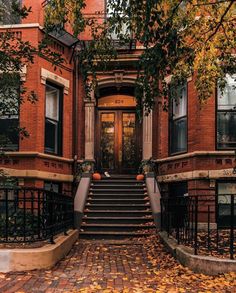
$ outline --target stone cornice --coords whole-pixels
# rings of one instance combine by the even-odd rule
[[[171,161],[175,161],[183,159],[186,159],[194,157],[205,156],[234,156],[234,151],[198,151],[194,152],[178,155],[168,157],[161,159],[154,160],[158,163],[163,163]]]
[[[35,157],[44,159],[48,159],[58,161],[72,163],[73,161],[73,159],[66,158],[64,157],[60,157],[52,155],[36,152],[6,152],[5,155],[11,157]]]

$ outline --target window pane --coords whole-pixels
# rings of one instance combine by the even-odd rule
[[[236,105],[236,83],[235,78],[236,80],[236,75],[230,76],[231,75],[227,75],[226,78],[227,83],[223,93],[221,93],[221,91],[218,86],[218,109],[221,110],[231,110],[235,109]]]
[[[45,149],[47,152],[56,153],[58,152],[58,142],[57,144],[58,138],[58,126],[57,122],[51,121],[47,119],[46,118],[45,129]]]
[[[128,28],[128,19],[127,19],[122,11],[119,11],[120,22],[119,25],[114,23],[113,19],[112,19],[111,24],[112,22],[112,29],[110,34],[112,39],[114,40],[118,40],[119,39],[118,37],[121,33],[121,35],[125,35],[130,34],[130,32]],[[108,18],[113,18],[113,14],[114,9],[112,3],[114,3],[114,1],[112,0],[107,0],[107,18],[110,19]],[[119,32],[117,33],[116,29],[119,29]],[[126,1],[129,2],[129,0]],[[115,13],[118,14],[118,12]]]
[[[173,109],[172,111],[173,119],[176,119],[181,117],[186,116],[187,112],[187,89],[186,85],[179,87],[175,90],[172,91],[173,99]]]
[[[175,153],[187,151],[187,119],[185,118],[172,122],[171,133],[171,153]]]
[[[18,117],[19,109],[20,88],[20,78],[19,74],[10,74],[2,73],[4,74],[0,74],[0,118],[2,118],[5,116],[17,116],[16,118]]]
[[[102,113],[101,118],[101,134],[100,132],[101,138],[101,167],[105,169],[110,169],[110,170],[114,169],[115,165],[115,117],[114,113]]]
[[[2,147],[6,150],[17,150],[18,148],[19,139],[18,128],[18,119],[0,119],[0,147]]]
[[[59,120],[59,89],[57,89],[47,85],[46,88],[46,117],[57,121]]]
[[[0,25],[3,24],[5,25],[10,24],[16,24],[20,23],[20,16],[15,13],[13,13],[12,4],[15,1],[11,0],[0,0]],[[20,8],[22,0],[18,0],[16,1],[18,4]]]
[[[221,148],[235,148],[236,146],[236,133],[235,128],[236,130],[236,113],[234,112],[218,112],[217,119],[217,137],[218,147]]]

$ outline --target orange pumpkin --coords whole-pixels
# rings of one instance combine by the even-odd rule
[[[144,180],[144,175],[142,174],[140,174],[136,176],[136,180],[140,181],[143,180]]]
[[[101,180],[101,175],[98,173],[94,173],[92,177],[93,177],[93,180]]]

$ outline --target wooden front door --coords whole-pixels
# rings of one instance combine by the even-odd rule
[[[123,109],[121,110],[102,110],[98,111],[98,126],[97,133],[98,137],[97,142],[98,142],[97,149],[98,166],[101,171],[107,171],[113,173],[136,173],[140,160],[141,153],[140,152],[140,142],[141,138],[140,125],[137,118],[135,110],[127,110]]]

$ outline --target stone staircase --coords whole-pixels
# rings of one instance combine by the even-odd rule
[[[96,181],[92,181],[90,188],[89,195],[86,204],[80,232],[80,238],[101,239],[117,239],[146,236],[156,232],[155,226],[153,220],[151,209],[146,187],[144,181],[137,181],[134,176],[130,175],[114,175],[110,178],[102,178],[102,180]]]

